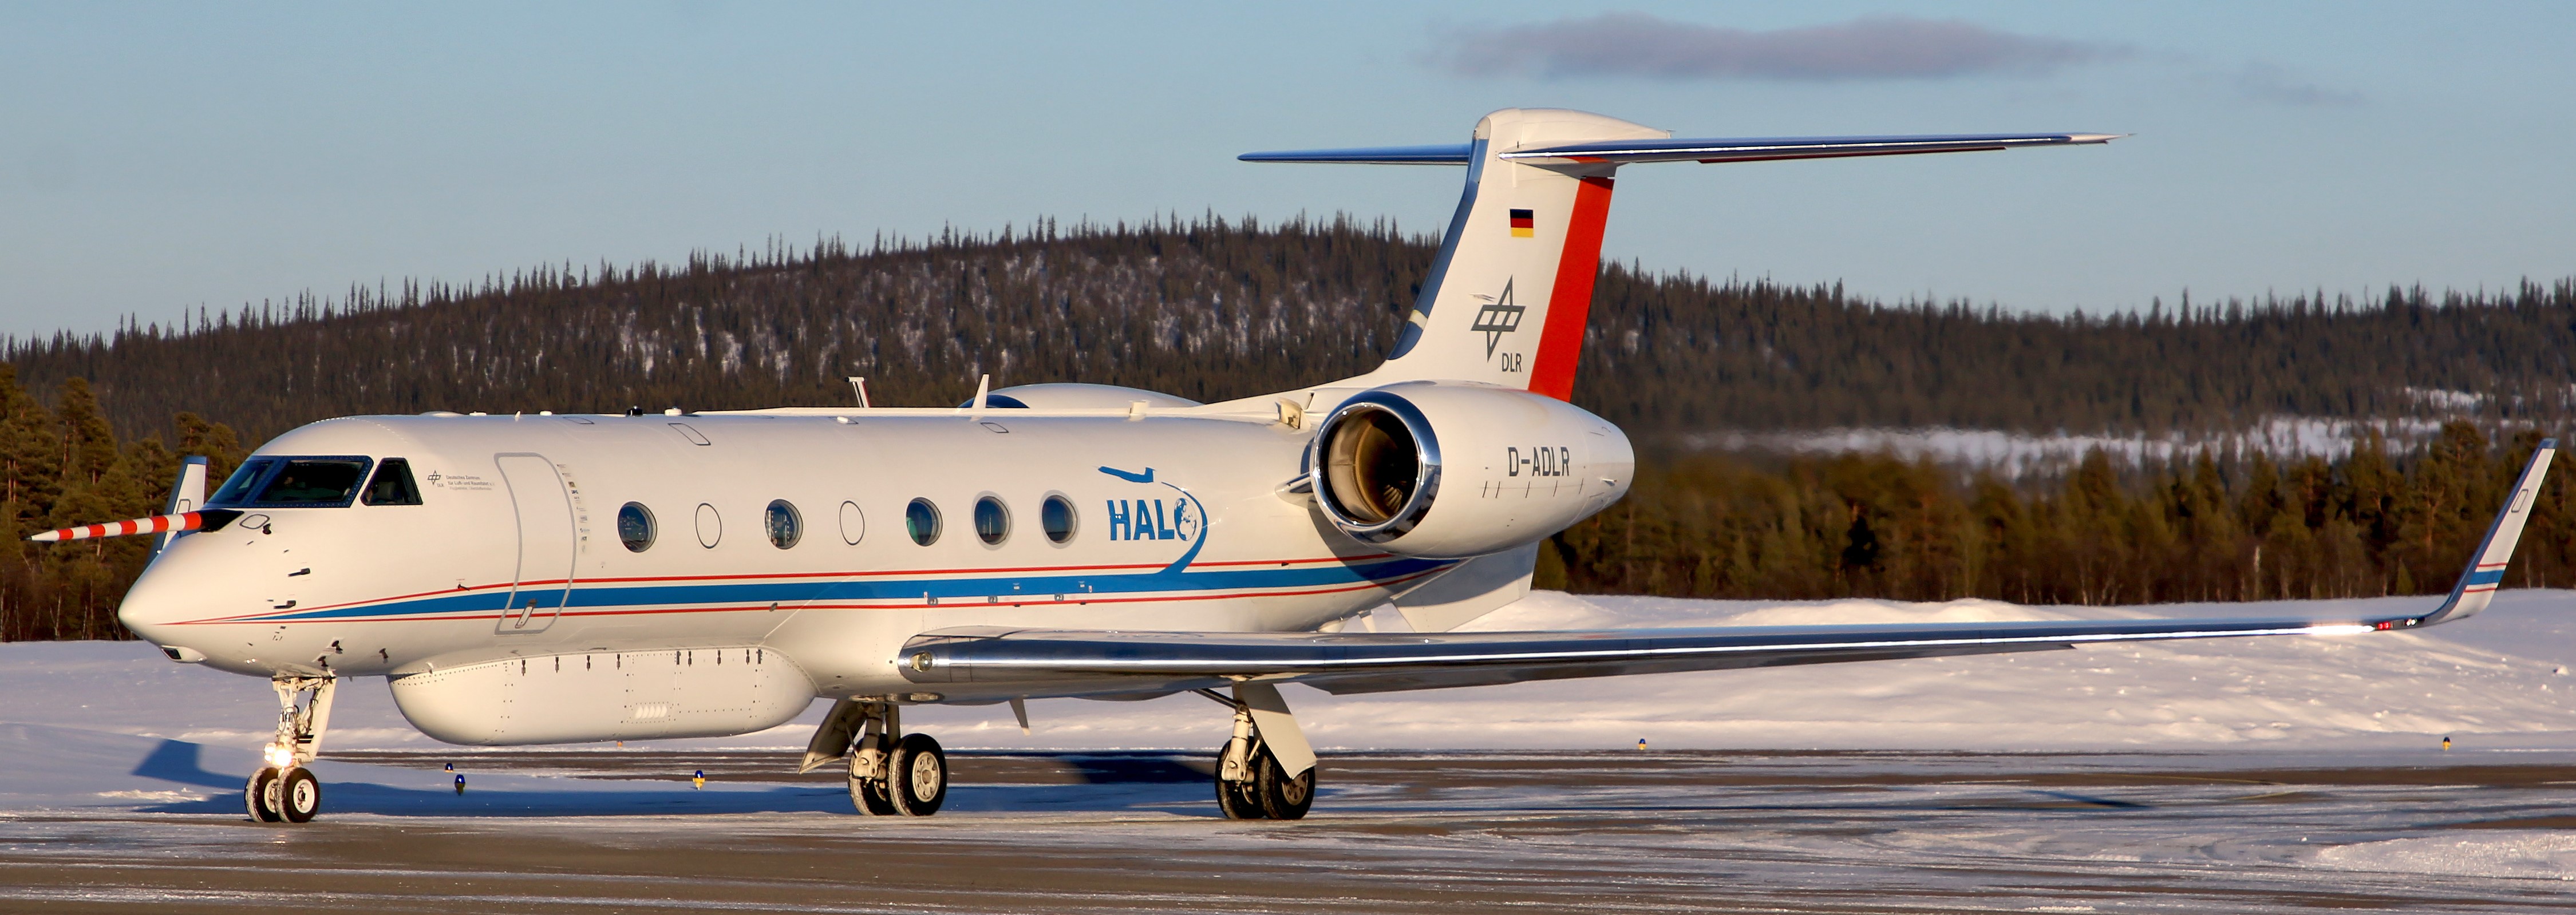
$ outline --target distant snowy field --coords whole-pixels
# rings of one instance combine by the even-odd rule
[[[2232,748],[2415,749],[2450,735],[2466,749],[2576,749],[2576,591],[2509,590],[2481,617],[2416,634],[2268,638],[2115,645],[2019,654],[1562,681],[1342,698],[1298,686],[1287,691],[1292,706],[1319,746],[1349,749],[1586,749],[1632,747],[1642,737],[1654,748],[2063,750]],[[0,644],[0,723],[251,749],[267,741],[276,712],[264,681],[167,661],[142,642]],[[1539,594],[1469,626],[1486,630],[2335,613],[2363,608],[2373,615],[2433,606],[2438,597],[2103,608],[2030,607],[1987,601],[1916,604],[1879,601],[1775,603]],[[906,724],[958,749],[1202,748],[1216,746],[1227,733],[1223,710],[1199,697],[1182,695],[1144,702],[1041,700],[1029,704],[1035,732],[1022,736],[1004,706],[922,708],[906,713]],[[435,748],[401,718],[381,680],[367,678],[342,688],[325,749]],[[752,735],[653,745],[801,749],[825,706],[819,703],[796,723]],[[0,733],[0,756],[30,752]],[[1400,624],[1390,613],[1364,622]]]

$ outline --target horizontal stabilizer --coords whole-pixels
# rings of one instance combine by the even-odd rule
[[[1574,144],[1553,144],[1496,153],[1498,159],[1534,165],[1601,163],[1612,164],[1689,161],[1711,163],[2001,150],[2010,148],[2102,144],[2123,135],[2078,133],[1989,134],[1739,138],[1648,139]],[[1253,162],[1467,165],[1475,154],[1472,143],[1458,144],[1246,153],[1238,159]]]
[[[1471,143],[1293,151],[1271,151],[1247,153],[1238,157],[1240,161],[1366,164],[1467,165],[1474,151]]]

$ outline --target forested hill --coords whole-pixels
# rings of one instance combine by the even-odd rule
[[[697,257],[682,265],[539,269],[466,286],[365,289],[87,336],[8,341],[4,356],[38,392],[86,377],[122,436],[162,433],[183,410],[234,425],[253,443],[301,423],[334,415],[448,410],[617,411],[632,406],[708,409],[851,402],[844,376],[865,375],[879,404],[955,404],[985,371],[1000,385],[1068,379],[1155,388],[1206,401],[1248,395],[1360,373],[1385,352],[1434,251],[1431,240],[1348,220],[1263,225],[1208,220],[1029,232]],[[1726,428],[1941,425],[2041,432],[2231,428],[2274,414],[2375,417],[2456,411],[2476,393],[2481,412],[2565,416],[2576,379],[2576,280],[2476,296],[2393,289],[2371,301],[2306,295],[2251,303],[2178,303],[2141,314],[2045,316],[1950,304],[1885,304],[1849,297],[1838,288],[1710,281],[1613,265],[1602,276],[1575,399],[1651,442],[1659,434]]]

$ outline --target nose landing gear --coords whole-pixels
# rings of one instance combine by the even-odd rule
[[[252,819],[263,822],[307,823],[319,813],[322,790],[318,778],[305,766],[315,759],[327,724],[337,678],[329,677],[279,676],[271,680],[281,706],[276,739],[263,750],[265,766],[251,776],[244,790],[246,809]]]
[[[800,773],[847,758],[848,782],[854,808],[865,815],[933,816],[944,804],[949,782],[944,753],[937,741],[925,734],[901,734],[898,705],[888,702],[844,698],[838,701],[811,742]]]

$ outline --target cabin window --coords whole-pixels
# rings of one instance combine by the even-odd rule
[[[380,463],[361,501],[370,506],[406,506],[422,504],[421,494],[409,469],[407,460],[402,458],[385,458]]]
[[[977,536],[987,545],[999,545],[1008,539],[1010,531],[1010,518],[1007,508],[997,496],[985,495],[978,500],[974,509],[974,520]]]
[[[648,508],[637,502],[627,502],[619,510],[617,516],[617,531],[622,544],[630,551],[640,553],[650,548],[656,540],[657,532],[655,518]]]
[[[766,532],[770,542],[779,549],[792,548],[800,541],[802,528],[801,515],[792,504],[784,500],[774,500],[766,507],[764,520]]]
[[[1061,544],[1069,542],[1076,531],[1077,523],[1074,507],[1070,500],[1059,493],[1047,497],[1041,508],[1041,525],[1046,536],[1052,543]]]
[[[373,462],[364,456],[334,456],[326,457],[271,457],[249,460],[218,491],[208,504],[245,507],[346,507],[355,500]]]
[[[929,500],[916,498],[907,506],[905,518],[908,533],[917,544],[928,547],[938,539],[941,532],[941,517],[937,509]]]

